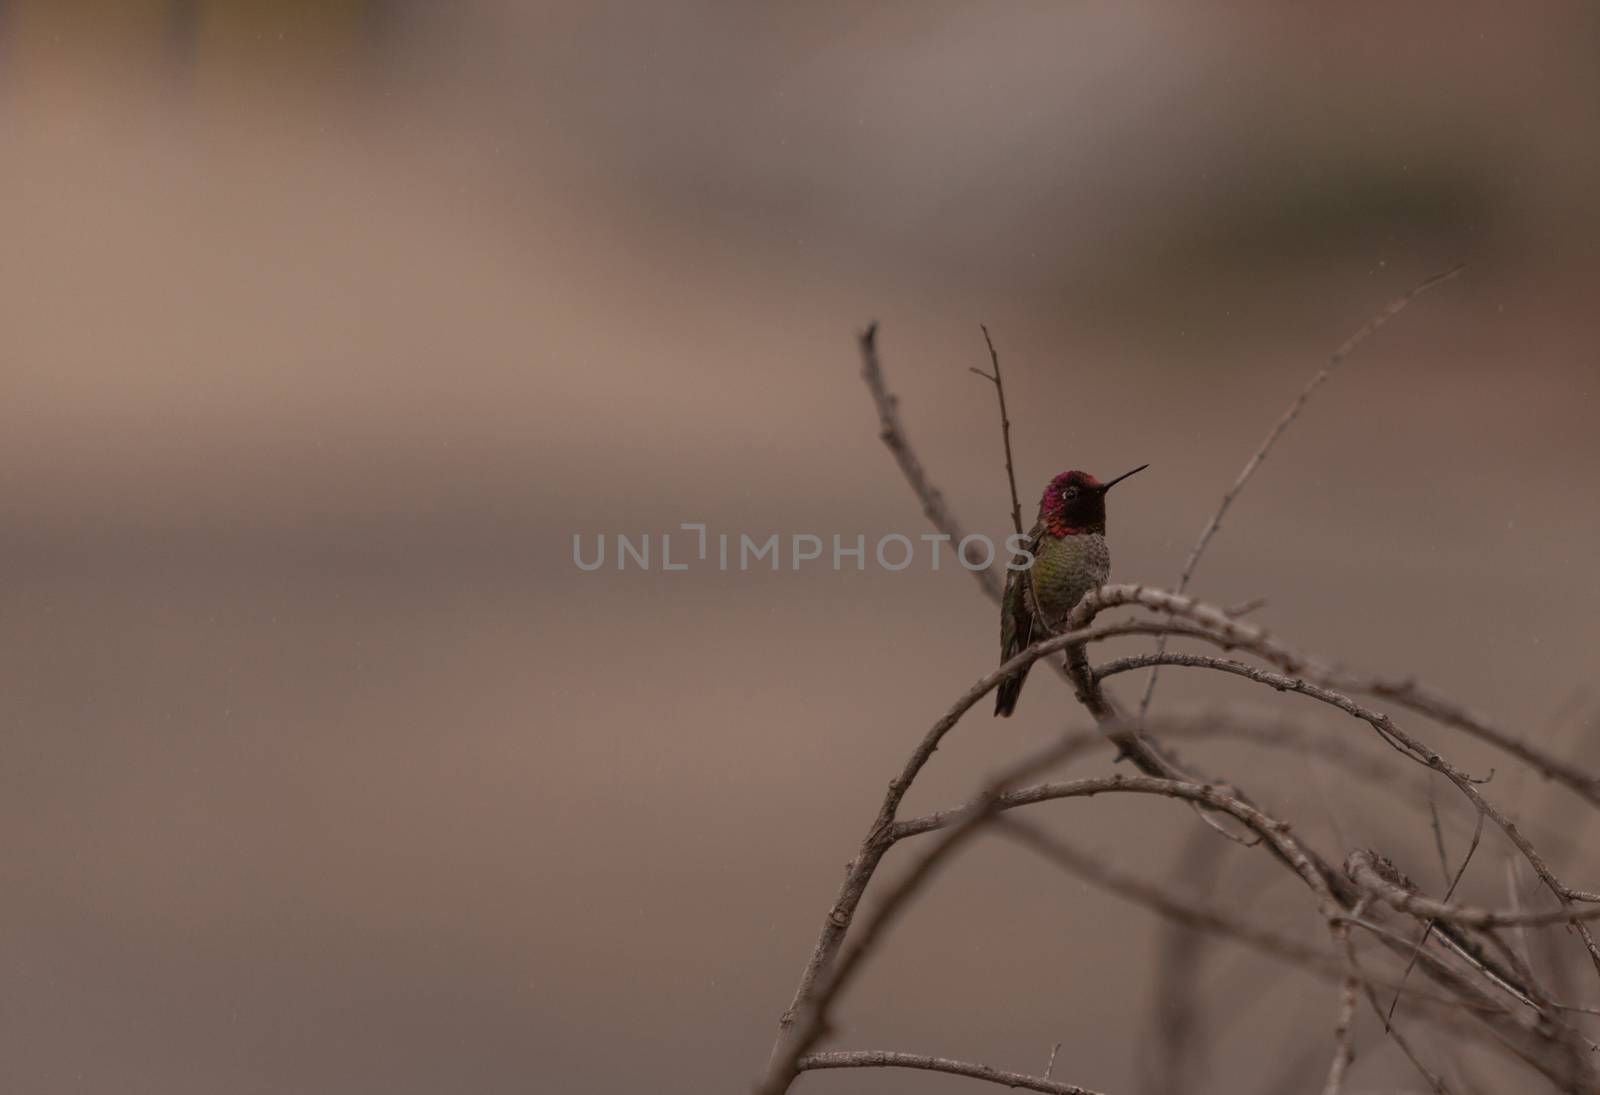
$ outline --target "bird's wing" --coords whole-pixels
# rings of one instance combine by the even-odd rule
[[[1036,628],[1032,582],[1032,567],[1025,570],[1009,569],[1002,601],[1001,634],[1002,647],[1001,658],[1003,664],[1033,642]],[[996,715],[1009,716],[1014,709],[1027,673],[1026,669],[1000,683],[996,695]],[[1044,533],[1044,525],[1038,524],[1031,530],[1029,548],[1036,561]]]
[[[1035,635],[1034,595],[1032,589],[1032,568],[1025,570],[1008,570],[1002,608],[1002,662],[1008,660],[1031,643]],[[1028,550],[1037,560],[1044,533],[1043,524],[1036,524],[1029,534]]]

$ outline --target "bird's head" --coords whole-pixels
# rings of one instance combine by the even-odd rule
[[[1113,485],[1149,466],[1142,465],[1104,484],[1085,471],[1070,470],[1055,476],[1046,487],[1040,505],[1040,516],[1053,534],[1058,536],[1082,533],[1105,532],[1105,494]]]

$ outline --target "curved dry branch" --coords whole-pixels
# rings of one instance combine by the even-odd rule
[[[780,1044],[784,1054],[776,1057],[762,1091],[774,1095],[785,1090],[796,1072],[794,1063],[811,1050],[827,1029],[829,1009],[860,968],[882,934],[946,858],[1000,812],[1058,798],[1086,797],[1106,793],[1141,793],[1174,798],[1226,813],[1258,833],[1313,891],[1330,926],[1352,919],[1327,885],[1311,855],[1288,834],[1288,827],[1220,788],[1205,785],[1118,775],[1016,788],[1008,786],[1033,769],[1045,766],[1085,747],[1084,735],[1067,736],[1043,757],[1022,764],[963,809],[895,823],[876,831],[883,848],[901,838],[936,829],[952,830],[931,851],[921,857],[861,929],[854,945],[842,954],[831,974],[807,1004],[791,1039]],[[1509,1013],[1430,954],[1422,957],[1429,974],[1461,997],[1462,1006],[1472,1012],[1510,1050],[1570,1091],[1600,1092],[1600,1081],[1581,1053],[1573,1051],[1573,1031],[1544,1012],[1525,1021]],[[1414,944],[1401,943],[1399,949],[1411,953]]]
[[[1181,595],[1134,585],[1108,585],[1088,594],[1069,616],[1068,628],[1083,629],[1105,608],[1129,604],[1188,618],[1212,634],[1199,636],[1226,649],[1245,648],[1295,676],[1270,684],[1318,698],[1370,723],[1386,741],[1446,778],[1504,833],[1562,905],[1595,899],[1596,895],[1569,887],[1555,875],[1542,856],[1516,825],[1475,787],[1475,779],[1399,728],[1388,716],[1363,708],[1335,688],[1387,695],[1423,713],[1460,710],[1439,697],[1420,702],[1415,684],[1380,692],[1374,679],[1331,669],[1326,663],[1299,654],[1255,625],[1240,621],[1218,608]],[[1600,795],[1600,783],[1593,777],[1519,742],[1522,750],[1514,755],[1531,754],[1537,758],[1536,769],[1565,783],[1562,772],[1570,768],[1580,779],[1567,784],[1587,796]],[[1089,668],[1081,644],[1070,648],[1067,655],[1076,680],[1082,680],[1084,689],[1098,691],[1100,684]],[[1582,918],[1571,918],[1596,970],[1600,974],[1600,947]],[[1498,731],[1488,740],[1503,747],[1514,738]]]
[[[1056,651],[1077,652],[1076,673],[1087,696],[1099,688],[1082,655],[1084,644],[1114,635],[1180,633],[1225,645],[1241,645],[1254,635],[1218,634],[1217,622],[1232,626],[1232,620],[1219,610],[1167,594],[1157,604],[1190,613],[1202,626],[1178,622],[1140,621],[1079,627],[1031,647],[976,682],[925,735],[898,778],[891,782],[877,818],[855,860],[850,865],[840,895],[830,912],[790,1010],[785,1014],[774,1053],[772,1077],[792,1068],[791,1062],[813,1045],[825,1027],[800,1030],[797,1020],[804,1008],[836,990],[843,964],[824,982],[823,977],[834,961],[867,884],[886,850],[898,839],[950,825],[959,811],[949,811],[909,822],[895,822],[896,811],[912,781],[959,718],[1010,673]],[[1295,855],[1287,856],[1283,842],[1268,839],[1268,845],[1305,880],[1308,872],[1339,905],[1348,906],[1360,891],[1308,849],[1295,845]],[[1098,793],[1080,786],[1052,785],[1002,792],[980,811],[983,815],[1050,798]],[[1104,718],[1101,729],[1113,739],[1131,733],[1112,718]],[[1090,597],[1098,607],[1118,596],[1119,587],[1107,587]],[[1242,810],[1256,809],[1236,795],[1206,787]],[[1120,587],[1131,604],[1152,593],[1133,587]],[[1151,777],[1140,777],[1155,784],[1201,786]],[[1190,796],[1187,800],[1213,809],[1212,799]],[[1083,749],[1084,737],[1070,738],[1073,749]],[[787,1087],[786,1080],[766,1088],[775,1093]],[[1133,787],[1126,777],[1117,777],[1118,786]],[[1457,774],[1465,787],[1476,792],[1464,775]],[[1294,660],[1296,668],[1308,664],[1302,659]],[[1243,820],[1234,810],[1221,810]]]
[[[827,1010],[873,948],[879,935],[943,860],[1002,810],[1058,798],[1085,797],[1108,793],[1133,793],[1175,798],[1226,813],[1261,835],[1297,872],[1317,898],[1319,907],[1331,925],[1354,921],[1334,899],[1311,859],[1288,833],[1289,827],[1216,787],[1142,777],[1114,776],[1068,781],[1015,790],[1002,790],[1005,783],[1018,779],[1027,769],[1045,766],[1052,758],[1048,755],[1018,768],[959,813],[931,814],[929,820],[952,831],[915,865],[863,929],[860,940],[843,956],[810,1021],[800,1054],[804,1054],[827,1027]],[[1571,1051],[1572,1030],[1542,1014],[1536,1022],[1520,1022],[1431,956],[1424,961],[1431,974],[1463,996],[1462,1005],[1490,1026],[1499,1042],[1570,1091],[1600,1093],[1600,1081],[1583,1057]],[[776,1093],[788,1085],[785,1081],[762,1090]]]
[[[839,950],[851,918],[830,916],[794,1003],[785,1015],[764,1079],[757,1091],[762,1095],[782,1095],[798,1073],[797,1062],[812,1049],[829,1028],[831,1005],[856,974],[881,934],[893,923],[911,897],[953,853],[993,815],[999,797],[1015,782],[1052,764],[1077,747],[1077,740],[1065,737],[1047,749],[1016,764],[989,785],[960,818],[949,819],[951,831],[918,859],[861,926],[851,948]],[[1006,675],[998,672],[986,678],[987,686],[980,691],[971,690],[931,731],[907,765],[907,779],[891,782],[881,814],[869,834],[858,861],[870,850],[874,852],[872,867],[897,837],[893,834],[893,813],[910,782],[949,725]],[[870,874],[870,868],[854,896],[857,902]],[[1040,656],[1036,647],[1024,652]]]
[[[1082,627],[1103,609],[1127,604],[1186,617],[1213,634],[1204,637],[1226,649],[1245,648],[1293,675],[1340,691],[1363,693],[1392,700],[1428,718],[1459,729],[1527,763],[1545,777],[1560,783],[1600,807],[1600,777],[1534,746],[1411,679],[1396,681],[1339,670],[1324,662],[1300,654],[1270,635],[1266,630],[1227,614],[1224,610],[1184,595],[1138,585],[1109,585],[1087,595],[1069,618],[1068,627]]]
[[[1485,815],[1479,810],[1472,838],[1460,865],[1449,880],[1444,900],[1449,901],[1463,878],[1480,843]],[[1435,920],[1430,919],[1425,922],[1421,936],[1401,976],[1402,984],[1408,978],[1436,924]],[[1534,980],[1530,968],[1519,962],[1516,969],[1522,981],[1531,986]],[[1385,1026],[1389,1026],[1401,995],[1396,993],[1385,1016]],[[1439,835],[1436,810],[1433,814],[1435,835]],[[1441,856],[1445,854],[1440,843]]]
[[[998,1069],[986,1065],[923,1055],[889,1051],[837,1051],[807,1055],[798,1062],[798,1071],[853,1068],[906,1068],[940,1072],[981,1080],[1015,1089],[1022,1089],[1053,1095],[1098,1095],[1091,1090],[1075,1085]]]
[[[1393,302],[1349,337],[1331,356],[1328,362],[1312,377],[1268,433],[1262,443],[1246,462],[1233,484],[1224,494],[1217,509],[1191,549],[1179,576],[1176,591],[1181,594],[1186,591],[1200,558],[1215,535],[1234,501],[1279,439],[1301,412],[1311,396],[1355,349],[1421,294],[1457,276],[1465,267],[1459,264],[1448,271],[1430,277]],[[1159,673],[1158,668],[1151,673],[1141,700],[1139,714],[1141,720],[1147,715]],[[1164,653],[1166,645],[1165,636],[1157,639],[1157,653]]]
[[[944,737],[965,713],[1009,675],[1071,645],[1120,634],[1153,633],[1151,628],[1170,626],[1137,623],[1100,625],[1059,635],[1028,648],[975,682],[959,700],[929,729],[908,758],[899,776],[891,781],[868,833],[846,870],[846,876],[826,916],[817,941],[807,961],[789,1008],[780,1016],[779,1031],[771,1057],[775,1061],[786,1055],[795,1035],[797,1016],[818,991],[824,976],[836,958],[863,895],[884,854],[898,837],[891,832],[901,801]],[[1119,732],[1108,734],[1115,742]]]
[[[1443,1080],[1425,1064],[1396,1026],[1385,1020],[1385,1033],[1401,1050],[1417,1071],[1424,1077],[1436,1095],[1451,1095],[1450,1090]],[[1382,1008],[1371,980],[1362,967],[1347,927],[1341,937],[1346,961],[1354,984],[1363,990],[1374,1013],[1383,1018]],[[1363,906],[1358,905],[1352,920],[1358,921]]]
[[[1351,697],[1305,680],[1226,658],[1169,651],[1165,653],[1128,656],[1096,665],[1092,672],[1097,682],[1121,673],[1156,664],[1214,670],[1247,679],[1278,691],[1299,694],[1325,703],[1372,726],[1387,744],[1417,758],[1415,751],[1406,749],[1405,740],[1388,716],[1355,702]],[[1307,739],[1300,748],[1372,781],[1393,780],[1392,771],[1338,748],[1335,740]],[[1232,721],[1215,727],[1218,736],[1237,737],[1267,746],[1288,745],[1289,726],[1251,726]],[[1600,895],[1561,885],[1564,893],[1575,901],[1600,901]],[[1540,834],[1541,841],[1567,846],[1571,839],[1547,831]],[[1146,724],[1165,736],[1176,732],[1158,721]],[[1178,633],[1215,642],[1215,637],[1191,631]],[[1458,770],[1460,776],[1475,785],[1487,782]],[[1188,736],[1207,736],[1197,728],[1186,729]]]
[[[1481,929],[1515,925],[1535,926],[1600,919],[1600,904],[1581,908],[1568,907],[1540,912],[1528,911],[1479,909],[1426,898],[1403,884],[1403,878],[1386,859],[1369,850],[1356,850],[1346,860],[1346,872],[1364,890],[1398,910],[1425,920],[1443,921]]]
[[[1421,963],[1437,983],[1460,996],[1463,1009],[1476,1017],[1499,1044],[1552,1081],[1562,1091],[1592,1095],[1600,1091],[1600,1080],[1590,1059],[1590,1049],[1580,1034],[1557,1017],[1544,1013],[1534,1015],[1532,1022],[1518,1022],[1478,985],[1435,955],[1420,951]],[[1411,952],[1413,944],[1401,936],[1363,917],[1351,916],[1348,924],[1370,932],[1397,953]],[[1363,978],[1375,1014],[1382,1020],[1383,1012],[1374,987],[1377,979]]]
[[[796,1062],[811,1050],[829,1027],[831,1006],[856,975],[883,932],[895,921],[908,901],[955,851],[1001,810],[1012,807],[1012,785],[1060,761],[1061,753],[1077,744],[1069,738],[1013,766],[962,811],[943,815],[939,827],[951,830],[912,866],[861,926],[853,944],[840,952],[828,975],[805,1000],[798,1001],[787,1036],[781,1037],[760,1090],[763,1095],[781,1095],[796,1074]],[[1297,873],[1317,897],[1320,910],[1331,925],[1343,911],[1320,868],[1289,833],[1289,827],[1217,787],[1148,777],[1129,777],[1117,775],[1053,785],[1050,798],[1081,797],[1105,793],[1129,793],[1159,795],[1201,804],[1230,815],[1261,836]],[[885,846],[904,835],[892,822],[879,830]],[[1074,632],[1057,639],[1070,639]]]

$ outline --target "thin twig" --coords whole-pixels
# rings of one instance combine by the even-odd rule
[[[1559,1090],[1589,1094],[1600,1092],[1600,1075],[1596,1074],[1585,1039],[1550,1013],[1534,1014],[1532,1022],[1516,1020],[1477,984],[1450,967],[1439,956],[1424,951],[1421,961],[1436,982],[1459,996],[1462,1006],[1485,1026],[1500,1044],[1552,1080]],[[1410,941],[1367,919],[1352,916],[1348,923],[1376,936],[1396,952],[1407,953],[1413,948]],[[1363,976],[1368,997],[1376,1014],[1378,1009],[1374,978]],[[1479,973],[1484,972],[1480,966],[1473,967]],[[1392,1028],[1391,1038],[1398,1032]]]
[[[1442,875],[1447,885],[1451,882],[1452,875],[1448,861],[1433,782],[1427,784],[1427,799],[1430,815],[1430,822]],[[1478,827],[1481,831],[1482,815],[1480,811]]]
[[[852,946],[839,950],[849,918],[838,924],[837,959],[824,968],[813,968],[829,937],[826,927],[807,972],[813,980],[802,979],[802,987],[784,1021],[763,1082],[758,1089],[760,1095],[782,1095],[798,1072],[797,1062],[812,1049],[828,1030],[832,1005],[873,950],[879,937],[894,923],[910,899],[960,846],[972,837],[995,812],[999,800],[1012,784],[1054,763],[1077,746],[1074,740],[1065,736],[1050,747],[1019,762],[991,782],[971,804],[949,820],[949,832],[921,856],[859,927]],[[899,800],[945,730],[1004,676],[996,671],[981,691],[971,689],[926,737],[907,765],[908,775],[891,783],[883,808],[866,841],[881,853],[897,839],[892,822]]]
[[[1505,860],[1505,870],[1509,905],[1514,912],[1520,913],[1522,909],[1522,902],[1518,884],[1517,859],[1508,855]],[[1533,958],[1526,926],[1518,924],[1514,930],[1523,960],[1531,969]],[[1449,901],[1451,894],[1446,893],[1444,900]]]
[[[1019,536],[1023,534],[1022,516],[1015,475],[1010,437],[1010,421],[1008,416],[1003,383],[998,355],[986,326],[980,325],[991,359],[993,374],[985,373],[980,369],[970,368],[972,372],[992,382],[996,390],[999,404],[1006,469],[1011,501],[1011,512],[1014,531]]]
[[[1464,265],[1457,265],[1449,271],[1430,277],[1393,302],[1349,337],[1331,356],[1329,360],[1306,384],[1243,467],[1232,486],[1225,492],[1218,507],[1189,553],[1178,579],[1175,591],[1181,594],[1186,591],[1198,563],[1234,501],[1281,436],[1299,415],[1311,396],[1355,349],[1419,295],[1455,277],[1464,269]],[[1153,669],[1140,702],[1139,715],[1141,720],[1148,714],[1160,669]],[[1157,638],[1157,652],[1165,651],[1165,640]]]
[[[829,1027],[831,1007],[875,949],[881,937],[903,912],[906,905],[950,857],[1001,810],[1023,804],[1014,799],[1013,785],[1059,761],[1061,750],[1075,746],[1071,738],[1066,739],[1014,765],[965,808],[940,818],[938,827],[950,830],[895,883],[873,913],[857,927],[855,943],[840,952],[831,972],[804,1003],[790,1037],[781,1039],[759,1091],[763,1095],[781,1095],[796,1073],[796,1062],[813,1048]],[[1125,793],[1156,795],[1201,804],[1230,815],[1258,833],[1301,878],[1317,897],[1320,909],[1330,924],[1342,911],[1321,871],[1285,825],[1218,787],[1146,777],[1118,775],[1047,785],[1050,799]],[[889,840],[901,836],[897,826]]]
[[[1344,959],[1345,973],[1342,979],[1334,1035],[1335,1046],[1322,1095],[1340,1095],[1345,1075],[1353,1059],[1352,1032],[1358,992],[1361,982],[1361,974],[1355,963],[1354,951],[1349,938],[1349,925],[1339,920],[1332,928],[1336,944],[1340,947]],[[1358,904],[1353,912],[1358,916],[1363,908]]]
[[[770,1062],[786,1058],[796,1034],[798,1016],[812,1001],[840,950],[860,902],[884,854],[896,838],[892,830],[901,801],[944,738],[967,711],[1009,675],[1073,644],[1119,634],[1154,633],[1150,623],[1135,623],[1097,626],[1061,634],[1027,648],[981,678],[926,732],[905,763],[900,774],[890,782],[875,817],[854,858],[849,863],[840,890],[824,918],[822,929],[804,968],[789,1008],[782,1015]],[[1106,734],[1114,741],[1122,741],[1133,736],[1115,729]],[[1329,877],[1344,880],[1323,865]]]
[[[798,1062],[798,1071],[853,1068],[905,1068],[939,1072],[981,1080],[1007,1087],[1045,1093],[1045,1095],[1097,1095],[1093,1091],[1079,1086],[997,1069],[991,1066],[924,1055],[887,1051],[836,1051],[807,1055]]]
[[[1481,809],[1477,814],[1477,819],[1472,839],[1459,867],[1450,881],[1443,900],[1448,903],[1456,890],[1480,843],[1485,815]],[[1425,924],[1414,951],[1400,978],[1402,987],[1415,964],[1437,921],[1431,917]],[[1384,1017],[1385,1029],[1390,1026],[1401,994],[1397,991]],[[1437,835],[1437,814],[1434,810],[1435,830]],[[1443,856],[1442,836],[1440,837],[1440,852]]]
[[[1451,1095],[1450,1090],[1441,1077],[1426,1066],[1396,1026],[1386,1024],[1385,1029],[1387,1034],[1400,1048],[1407,1058],[1428,1083],[1437,1095]],[[1362,968],[1351,938],[1347,932],[1342,938],[1348,963],[1359,981],[1374,1012],[1382,1018],[1382,1011],[1375,990]]]
[[[1254,612],[1268,604],[1268,599],[1263,596],[1257,596],[1246,600],[1235,605],[1229,606],[1223,610],[1231,617],[1238,618]]]

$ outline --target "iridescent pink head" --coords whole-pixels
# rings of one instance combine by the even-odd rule
[[[1105,533],[1105,494],[1113,485],[1149,466],[1142,465],[1103,484],[1086,471],[1070,470],[1055,476],[1046,487],[1040,503],[1040,520],[1045,523],[1050,533],[1056,537],[1085,533]]]

